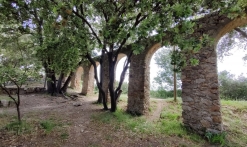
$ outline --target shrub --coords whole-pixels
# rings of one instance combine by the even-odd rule
[[[150,91],[150,95],[153,97],[160,98],[165,98],[163,99],[168,98],[169,98],[174,96],[174,92],[175,91],[171,90],[168,91],[163,89],[159,89],[155,91],[153,90]],[[182,91],[181,90],[177,90],[177,97],[181,97]]]
[[[224,72],[220,72],[219,75],[220,93],[220,97],[224,99],[235,100],[247,100],[247,90],[246,92],[247,86],[247,78],[242,75],[237,78],[236,78],[228,72],[226,71],[222,71]]]

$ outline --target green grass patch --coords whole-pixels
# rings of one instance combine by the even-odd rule
[[[246,119],[247,111],[247,101],[237,101],[225,100],[221,100],[222,108],[222,112],[224,128],[226,129],[226,137],[227,143],[225,143],[229,146],[246,146],[247,142],[247,117]]]
[[[123,127],[130,130],[134,132],[146,132],[146,133],[154,131],[153,130],[148,128],[156,128],[150,122],[146,122],[146,120],[142,117],[133,116],[120,109],[117,110],[117,111],[113,113],[109,112],[105,112],[100,114],[96,114],[92,117],[93,119],[102,123],[111,124],[114,128],[119,129],[122,127]]]
[[[20,134],[29,132],[33,129],[32,128],[31,124],[27,123],[25,120],[21,120],[23,121],[19,123],[17,120],[16,120],[9,122],[5,127],[5,128],[7,131],[12,132],[17,135],[21,135]]]
[[[45,120],[40,122],[40,126],[44,129],[45,129],[46,132],[49,133],[57,126],[59,126],[52,120]]]

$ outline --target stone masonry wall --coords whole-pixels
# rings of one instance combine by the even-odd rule
[[[75,89],[78,90],[81,88],[82,77],[81,79],[83,71],[83,68],[80,66],[79,66],[76,71],[73,77],[72,77],[70,86]]]
[[[83,95],[87,95],[88,93],[88,87],[89,75],[90,65],[83,65],[83,75],[81,76],[83,76],[82,80],[83,78],[82,87],[81,94]]]
[[[138,55],[132,56],[129,71],[129,77],[128,96],[128,100],[127,111],[133,114],[139,115],[144,114],[148,111],[149,103],[149,95],[145,95],[145,92],[147,87],[144,86],[145,76],[144,78],[145,72],[145,54],[140,54]]]
[[[217,69],[217,65],[216,46],[219,40],[224,34],[241,25],[247,24],[247,17],[243,17],[232,20],[223,15],[216,13],[214,13],[195,21],[195,30],[192,36],[199,39],[204,34],[208,34],[214,41],[214,42],[206,44],[199,52],[193,55],[195,58],[199,59],[199,65],[195,66],[187,66],[182,71],[182,110],[183,108],[182,116],[184,125],[191,128],[200,134],[202,134],[206,131],[216,132],[217,133],[223,131],[222,124],[221,107],[220,102]],[[150,60],[153,54],[158,48],[160,44],[154,43],[147,47],[144,52],[138,55],[133,55],[131,59],[129,74],[128,100],[127,111],[134,114],[144,114],[148,111],[149,103],[149,87],[150,81],[149,77],[150,71],[149,67],[150,65]],[[108,65],[107,59],[104,61],[104,77],[103,88],[108,92],[107,88],[109,76]],[[128,49],[123,52],[128,53]]]
[[[209,43],[204,47],[198,53],[193,56],[199,60],[199,65],[195,66],[188,66],[182,70],[182,107],[183,111],[182,113],[183,121],[184,125],[191,128],[200,134],[204,134],[206,130],[207,131],[213,132],[217,133],[223,131],[222,123],[221,108],[220,100],[219,95],[219,90],[217,68],[217,63],[216,46],[220,38],[226,33],[232,30],[237,26],[244,24],[243,20],[239,21],[239,18],[233,21],[226,17],[216,13],[200,19],[196,22],[197,26],[193,35],[193,37],[199,37],[203,34],[208,34],[214,41],[213,43]],[[238,25],[235,24],[238,23]]]

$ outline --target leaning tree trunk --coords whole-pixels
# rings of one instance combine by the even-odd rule
[[[97,74],[97,67],[95,62],[89,54],[86,55],[86,56],[93,66],[94,68],[94,74],[97,86],[102,96],[103,103],[104,109],[104,110],[108,110],[108,107],[106,101],[106,97],[105,92],[100,84]],[[102,54],[101,59],[103,55],[104,56],[105,53],[102,49]]]
[[[21,117],[20,106],[20,88],[16,81],[12,81],[16,86],[17,87],[17,91],[16,96],[17,94],[17,100],[11,95],[10,91],[8,91],[6,87],[1,85],[0,86],[1,89],[7,93],[10,98],[14,101],[16,107],[17,113],[18,122],[20,125],[21,121]]]
[[[68,86],[70,82],[72,77],[73,77],[74,73],[75,72],[70,72],[70,74],[66,80],[63,86],[60,91],[64,93],[66,93],[68,88]]]
[[[121,87],[125,78],[126,73],[129,66],[129,63],[132,61],[130,60],[133,53],[133,51],[131,51],[129,55],[127,57],[124,64],[122,74],[121,72],[120,80],[119,84],[115,91],[115,99],[117,103],[118,101],[118,100],[122,92]]]

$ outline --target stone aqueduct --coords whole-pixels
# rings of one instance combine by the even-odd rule
[[[223,131],[222,123],[221,108],[218,85],[217,64],[216,46],[220,38],[228,32],[236,28],[247,24],[247,17],[241,17],[232,20],[223,15],[219,15],[218,13],[214,13],[201,18],[196,21],[196,28],[193,35],[194,37],[198,37],[203,34],[207,34],[214,39],[214,44],[209,44],[202,48],[195,56],[199,61],[199,65],[195,66],[187,66],[182,71],[182,116],[184,125],[189,127],[202,135],[205,131],[218,132]],[[129,71],[129,77],[128,100],[127,111],[138,114],[143,114],[148,110],[150,94],[150,61],[153,54],[161,47],[161,43],[154,43],[147,47],[141,54],[132,56]],[[83,80],[83,85],[81,93],[85,95],[93,92],[94,84],[94,77],[93,66],[89,65],[83,65],[78,68],[74,77],[70,85],[75,88],[79,87],[79,83]],[[104,78],[108,80],[108,66],[105,64],[104,74]],[[127,53],[126,49],[119,57],[118,62]],[[107,83],[104,83],[102,88],[107,89]]]

